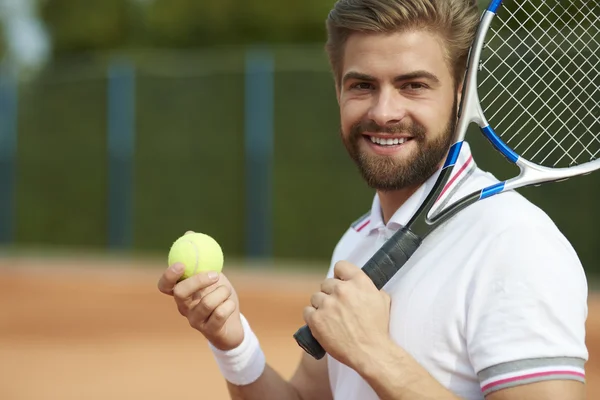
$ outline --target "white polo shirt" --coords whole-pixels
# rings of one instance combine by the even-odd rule
[[[585,322],[587,315],[587,283],[583,268],[573,248],[545,213],[516,192],[507,192],[479,202],[467,208],[431,234],[406,264],[383,289],[392,297],[390,334],[394,341],[404,349],[438,381],[462,399],[483,399],[487,394],[500,389],[543,380],[558,379],[584,380],[584,363],[589,359],[585,343]],[[354,223],[345,233],[335,248],[328,277],[337,261],[345,260],[362,267],[390,236],[407,222],[422,202],[436,179],[437,173],[395,213],[386,226],[383,222],[378,197],[374,198],[371,211]],[[470,153],[469,145],[465,143],[460,155],[456,172],[441,200],[455,199],[498,182],[493,176],[478,169]],[[335,400],[377,400],[377,395],[356,372],[327,355],[331,388]]]

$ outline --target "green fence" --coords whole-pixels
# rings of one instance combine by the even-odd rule
[[[189,54],[170,53],[132,56],[135,67],[135,147],[133,166],[132,251],[163,251],[179,235],[189,228],[214,235],[230,256],[241,257],[245,255],[246,225],[246,182],[244,150],[244,50],[233,49]],[[106,249],[108,244],[108,220],[109,160],[107,156],[107,62],[86,60],[77,62],[58,62],[35,81],[22,84],[19,91],[14,244],[18,246],[52,246]],[[328,260],[336,242],[351,222],[369,209],[373,193],[362,181],[339,139],[339,119],[333,84],[321,46],[274,49],[274,148],[272,170],[272,250],[275,258]],[[596,226],[600,216],[596,203],[600,193],[599,174],[522,192],[550,214],[575,247],[590,272],[599,266]],[[470,140],[480,166],[505,178],[515,171],[474,130]]]

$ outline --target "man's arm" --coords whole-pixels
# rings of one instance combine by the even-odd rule
[[[391,299],[385,292],[377,289],[372,282],[359,267],[344,261],[335,263],[333,277],[326,280],[321,284],[321,291],[311,295],[311,305],[304,309],[304,318],[315,337],[332,358],[354,370],[368,383],[382,400],[424,400],[428,399],[443,400],[457,400],[455,396],[432,377],[404,350],[393,341],[389,334],[389,319]]]
[[[509,388],[493,392],[486,396],[486,400],[567,400],[584,400],[586,396],[585,385],[579,381],[557,380],[552,381],[538,382],[536,383]]]
[[[404,350],[392,343],[388,343],[381,346],[376,354],[357,371],[373,389],[381,400],[456,400],[460,399],[442,386]],[[485,400],[585,400],[585,385],[579,381],[563,380],[550,380],[498,390],[487,395]]]
[[[370,359],[364,361],[356,370],[373,389],[381,400],[460,400],[455,395],[444,387],[436,380],[404,350],[390,340],[380,345]]]
[[[304,353],[302,359],[297,369],[289,382],[285,380],[275,371],[267,365],[263,373],[259,379],[250,385],[240,386],[236,386],[228,382],[228,389],[232,400],[332,400],[332,395],[329,386],[326,357],[318,361]]]
[[[291,380],[287,382],[265,363],[264,356],[258,342],[247,321],[239,312],[239,300],[235,290],[224,274],[202,273],[180,281],[185,267],[179,263],[169,267],[161,276],[157,284],[159,291],[173,298],[180,314],[187,319],[191,327],[200,332],[209,342],[215,353],[219,366],[229,380],[237,383],[239,387],[235,386],[228,382],[228,387],[232,398],[238,400],[268,399],[289,400],[333,399],[329,387],[326,360],[316,361],[305,354]]]

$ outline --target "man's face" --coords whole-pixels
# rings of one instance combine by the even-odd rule
[[[443,45],[439,37],[424,31],[412,31],[392,34],[352,34],[346,44],[341,79],[338,90],[341,119],[341,133],[344,144],[369,186],[382,191],[397,190],[422,184],[440,167],[452,142],[456,116],[456,100],[457,92],[450,69],[444,57]]]

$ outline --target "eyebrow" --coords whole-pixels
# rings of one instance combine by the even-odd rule
[[[392,81],[397,82],[410,80],[417,79],[421,79],[425,78],[437,84],[441,83],[440,82],[439,78],[435,75],[429,72],[423,70],[420,70],[396,76]],[[357,72],[352,71],[345,74],[342,81],[344,85],[348,80],[357,80],[369,82],[373,82],[377,80],[375,77],[365,74]]]

